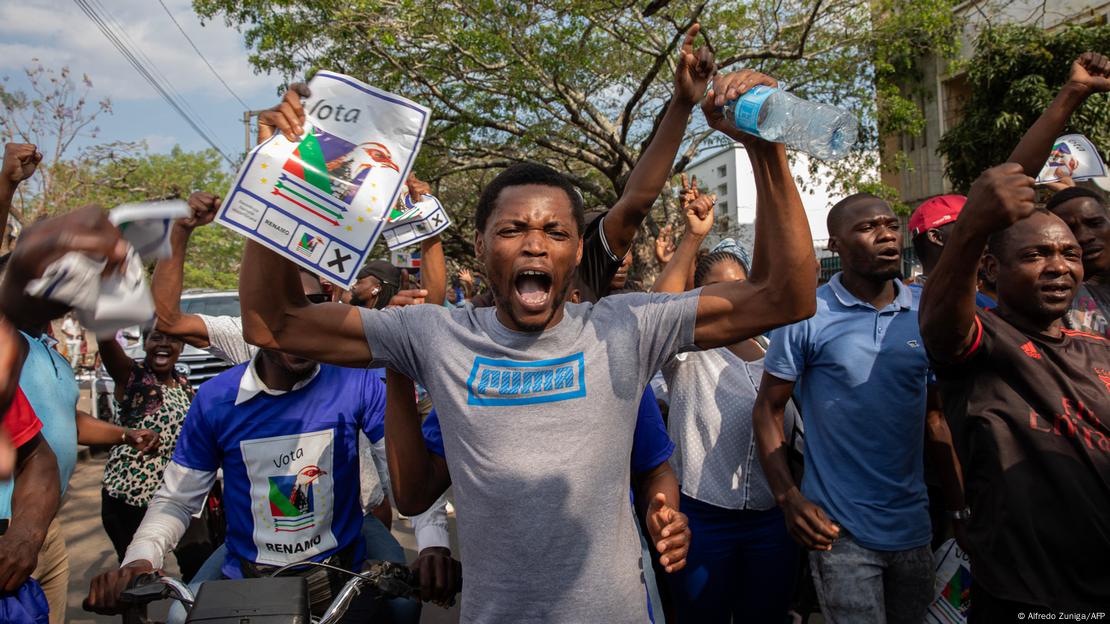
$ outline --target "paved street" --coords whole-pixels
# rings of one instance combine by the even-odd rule
[[[100,483],[104,462],[102,457],[79,460],[69,486],[68,493],[60,514],[70,559],[70,577],[67,619],[71,624],[116,623],[120,618],[98,616],[82,610],[81,603],[86,595],[91,578],[100,572],[118,564],[110,542],[101,525],[100,506]],[[408,561],[415,559],[415,541],[411,525],[406,519],[395,518],[393,526],[394,533],[406,551]],[[446,624],[458,621],[458,608],[447,610],[425,604],[422,619],[423,624]],[[153,606],[150,611],[152,618],[163,619],[167,606]],[[167,559],[167,571],[174,575],[178,572],[172,554]],[[453,514],[449,519],[454,547],[455,523]]]

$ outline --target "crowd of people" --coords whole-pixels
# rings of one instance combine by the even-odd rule
[[[103,260],[109,273],[123,260],[128,245],[98,207],[86,207],[28,226],[5,263],[0,290],[0,476],[14,476],[0,495],[0,598],[48,606],[51,622],[64,622],[68,564],[56,513],[74,467],[77,444],[112,445],[103,478],[102,518],[120,563],[93,579],[84,607],[100,614],[118,613],[120,592],[137,576],[161,569],[171,550],[192,587],[214,579],[256,578],[305,559],[330,565],[303,569],[314,614],[328,607],[350,571],[374,559],[405,561],[390,525],[396,512],[412,518],[421,601],[360,594],[344,621],[417,622],[424,602],[447,604],[460,589],[464,622],[784,622],[804,609],[809,585],[825,622],[923,622],[936,595],[934,549],[951,536],[971,558],[970,622],[1004,622],[1031,614],[1105,612],[1110,599],[1110,383],[1110,202],[1096,189],[1070,185],[1039,204],[1034,179],[1074,111],[1090,96],[1110,91],[1110,60],[1091,52],[1074,61],[1064,87],[1003,163],[984,170],[966,197],[946,194],[923,202],[909,219],[909,237],[925,272],[908,284],[901,276],[905,234],[890,202],[863,192],[839,200],[828,214],[829,245],[842,269],[820,286],[811,233],[784,147],[736,129],[722,105],[775,78],[750,70],[718,75],[711,51],[694,48],[695,25],[678,52],[672,98],[613,208],[591,212],[568,176],[540,163],[516,163],[495,176],[476,200],[474,250],[481,269],[450,280],[440,239],[424,240],[419,277],[381,261],[368,262],[349,291],[326,282],[254,241],[246,241],[240,272],[241,317],[182,313],[183,271],[192,232],[212,222],[222,201],[212,188],[189,196],[191,215],[172,226],[169,257],[157,261],[150,283],[157,320],[143,331],[144,358],[134,362],[114,339],[98,345],[120,407],[111,423],[78,411],[73,368],[42,336],[68,307],[26,292],[51,262],[74,250]],[[727,239],[705,250],[717,200],[683,177],[684,234],[662,233],[655,248],[663,269],[649,292],[637,292],[628,279],[636,235],[667,182],[689,121],[698,105],[710,128],[742,144],[752,164],[757,200],[753,249]],[[259,140],[303,133],[307,87],[295,84],[259,121]],[[7,145],[0,177],[0,218],[41,157],[33,145]],[[173,367],[184,344],[208,350],[234,366],[195,389]],[[452,488],[459,552],[451,551],[447,489]],[[413,175],[406,184],[414,201],[431,189]],[[219,531],[202,526],[203,511],[219,508]],[[207,541],[185,536],[208,529]]]

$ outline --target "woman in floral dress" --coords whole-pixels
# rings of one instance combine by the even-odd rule
[[[143,333],[145,356],[141,362],[133,361],[115,339],[100,341],[99,346],[102,362],[115,383],[115,397],[119,405],[115,423],[124,427],[124,437],[132,429],[149,429],[159,432],[162,444],[152,452],[142,452],[123,443],[112,446],[104,471],[102,495],[102,522],[120,560],[142,520],[147,506],[162,482],[162,474],[171,457],[194,393],[186,377],[174,369],[184,345],[181,340],[151,328]]]

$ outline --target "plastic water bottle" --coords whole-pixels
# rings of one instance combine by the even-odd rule
[[[823,160],[837,160],[846,156],[857,139],[858,123],[851,113],[839,107],[804,100],[780,89],[757,85],[744,94],[739,99],[728,102],[724,108],[725,115],[732,119],[737,129],[772,142],[784,143],[788,146]]]

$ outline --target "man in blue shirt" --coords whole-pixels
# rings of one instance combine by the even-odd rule
[[[811,550],[810,563],[823,614],[828,622],[922,622],[933,594],[933,558],[929,547],[931,534],[923,472],[923,450],[928,362],[918,328],[918,296],[897,279],[900,272],[902,237],[898,219],[886,202],[869,194],[855,194],[836,204],[828,215],[829,248],[841,255],[843,270],[817,290],[817,313],[812,318],[774,330],[765,362],[765,371],[753,416],[764,470],[793,537]],[[787,467],[783,429],[784,408],[793,394],[806,425],[805,473],[800,492]]]
[[[223,470],[227,521],[226,554],[222,561],[209,561],[193,580],[194,584],[220,577],[261,576],[283,565],[308,560],[325,562],[353,570],[359,569],[366,554],[360,498],[358,431],[369,434],[381,421],[385,406],[385,387],[374,371],[335,367],[265,349],[248,362],[228,370],[201,386],[186,418],[173,459],[119,570],[109,571],[93,580],[85,607],[98,612],[115,612],[118,594],[134,576],[161,567],[164,555],[183,534],[190,515],[199,511],[219,469]],[[325,606],[347,577],[323,574],[324,583],[313,583],[318,569],[308,567],[314,610]],[[350,608],[348,617],[365,618],[375,607],[372,595]],[[440,567],[457,568],[459,564],[434,548],[420,557],[445,559]],[[413,566],[423,571],[438,568],[419,561]],[[435,578],[423,578],[424,582],[434,586]],[[315,278],[308,280],[320,291]],[[441,593],[429,598],[447,598]]]

